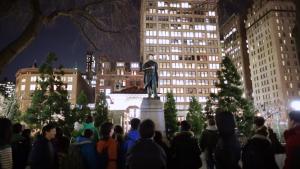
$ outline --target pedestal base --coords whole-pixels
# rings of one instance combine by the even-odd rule
[[[141,120],[150,119],[154,121],[155,125],[155,130],[161,131],[163,134],[164,136],[165,134],[165,121],[164,117],[163,104],[160,100],[161,99],[144,98],[143,99],[140,110],[141,114],[140,113]]]

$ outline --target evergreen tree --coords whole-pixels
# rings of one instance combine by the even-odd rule
[[[164,107],[165,125],[167,138],[171,139],[176,131],[178,131],[177,118],[177,112],[175,100],[172,92],[168,92],[166,95],[166,102],[164,103]]]
[[[230,112],[234,114],[237,122],[237,126],[240,132],[246,135],[251,133],[243,133],[249,130],[249,125],[250,127],[253,123],[254,111],[253,106],[251,102],[242,97],[243,91],[241,88],[241,80],[236,68],[230,58],[226,56],[222,61],[221,66],[221,70],[217,72],[218,77],[219,81],[215,86],[221,89],[218,94],[211,94],[213,101],[217,102],[216,106],[222,111]]]
[[[214,112],[213,107],[213,102],[212,97],[208,97],[207,101],[206,102],[205,108],[204,109],[206,114],[206,118],[213,116]]]
[[[201,105],[198,101],[195,96],[192,96],[190,101],[189,106],[187,117],[187,121],[192,125],[192,130],[194,133],[196,137],[198,137],[200,136],[203,129],[203,127],[205,122],[204,118],[205,119],[203,112],[202,114],[202,109]]]
[[[90,114],[91,112],[90,108],[88,106],[88,98],[86,94],[85,95],[84,91],[81,91],[79,95],[77,100],[77,104],[75,108],[73,110],[74,115],[76,116],[75,120],[79,122],[83,122],[86,116]]]
[[[97,128],[101,126],[101,124],[108,121],[108,105],[106,100],[106,96],[105,93],[101,92],[99,96],[99,100],[96,104],[96,111],[94,117],[95,115],[95,127],[97,127]]]
[[[41,128],[45,124],[52,121],[56,121],[59,126],[63,126],[64,131],[66,132],[70,131],[73,127],[74,121],[74,116],[72,116],[70,108],[70,104],[68,101],[68,93],[66,89],[66,84],[64,84],[61,78],[63,76],[62,65],[56,71],[53,67],[54,62],[58,59],[54,53],[49,53],[45,63],[43,63],[39,69],[40,76],[37,81],[37,87],[33,94],[31,106],[29,107],[27,111],[24,115],[24,121],[30,125],[35,128]]]

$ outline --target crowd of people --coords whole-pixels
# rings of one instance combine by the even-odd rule
[[[285,139],[285,147],[280,143],[271,128],[265,126],[265,120],[261,117],[255,117],[254,124],[253,136],[247,140],[246,144],[241,145],[236,134],[234,117],[232,113],[228,112],[217,113],[215,117],[208,118],[207,126],[202,133],[200,139],[196,138],[191,130],[191,125],[186,121],[180,122],[180,131],[174,134],[174,138],[167,140],[162,132],[155,130],[155,125],[153,121],[149,119],[142,121],[136,118],[132,119],[130,123],[131,129],[125,134],[122,127],[108,122],[103,123],[99,131],[93,124],[93,117],[87,116],[85,123],[81,126],[79,130],[74,131],[72,138],[65,135],[60,127],[53,123],[49,123],[43,127],[40,133],[33,137],[31,129],[25,129],[20,123],[12,124],[10,120],[6,118],[0,118],[0,169],[25,169],[29,168],[34,169],[200,169],[205,161],[207,169],[279,169],[275,159],[275,154],[281,153],[285,153],[286,157],[284,169],[300,169],[300,112],[293,111],[289,113],[289,129],[285,131],[284,135]],[[200,154],[204,153],[204,161],[201,160]]]

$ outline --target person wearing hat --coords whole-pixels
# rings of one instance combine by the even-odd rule
[[[286,157],[285,162],[284,169],[299,169],[300,167],[300,122],[300,112],[299,110],[297,111],[291,111],[289,114],[289,129],[284,132],[284,136],[286,143],[286,148],[285,146],[286,152]]]

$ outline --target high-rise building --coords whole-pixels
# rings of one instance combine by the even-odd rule
[[[159,80],[159,87],[158,91],[162,94],[161,100],[165,101],[165,94],[169,91],[173,91],[177,104],[177,108],[179,112],[178,116],[184,117],[190,100],[190,96],[196,96],[199,101],[203,103],[205,102],[210,93],[215,93],[219,90],[214,86],[217,81],[217,71],[220,67],[221,57],[218,22],[217,5],[217,0],[143,0],[141,4],[141,45],[140,52],[141,58],[144,64],[150,57],[160,65],[158,70]]]
[[[233,14],[220,28],[220,34],[222,41],[223,39],[222,51],[224,51],[224,55],[229,57],[233,62],[238,72],[241,77],[241,81],[242,85],[241,86],[244,92],[243,96],[246,98],[251,99],[252,97],[252,84],[250,75],[249,60],[249,55],[247,49],[247,45],[246,41],[247,41],[245,25],[245,15],[241,14]]]
[[[96,78],[97,80],[96,71],[96,62],[95,57],[93,52],[88,51],[86,54],[86,71],[83,75],[83,77],[91,87],[95,88],[96,86]]]
[[[19,108],[21,112],[25,112],[30,105],[31,104],[32,96],[34,92],[38,87],[37,80],[40,79],[40,74],[38,70],[38,68],[22,68],[24,69],[19,69],[16,74],[16,96],[19,102]],[[83,91],[87,96],[90,102],[94,101],[94,91],[86,82],[82,77],[81,73],[78,71],[74,69],[67,69],[65,68],[61,70],[65,73],[64,74],[61,78],[62,81],[65,85],[65,87],[68,92],[68,99],[71,104],[71,106],[75,106],[77,101],[77,99],[81,91]],[[58,70],[54,70],[58,72],[60,71]]]
[[[281,117],[286,115],[289,102],[294,99],[300,96],[300,70],[299,61],[296,50],[295,39],[293,36],[292,32],[295,25],[296,15],[296,11],[294,3],[290,0],[256,0],[248,12],[246,24],[246,28],[248,43],[250,62],[251,78],[252,82],[254,103],[256,107],[261,113],[265,114],[280,113]]]

